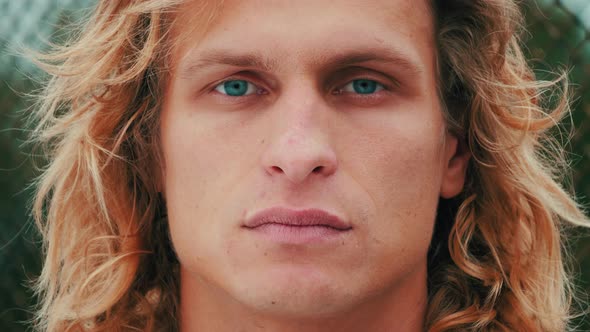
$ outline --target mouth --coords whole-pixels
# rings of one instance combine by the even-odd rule
[[[326,211],[318,209],[294,210],[280,207],[276,207],[261,211],[246,220],[242,227],[270,241],[287,244],[307,244],[317,242],[324,242],[337,239],[343,235],[350,232],[354,228],[349,224],[337,216]]]
[[[276,207],[264,210],[247,219],[243,226],[247,228],[257,228],[265,225],[272,224],[296,227],[324,227],[344,231],[352,229],[352,226],[345,222],[340,218],[323,210],[317,209],[295,210],[288,209],[286,208]]]

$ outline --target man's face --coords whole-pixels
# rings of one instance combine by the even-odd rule
[[[251,308],[297,315],[310,315],[342,311],[379,296],[389,294],[413,281],[426,285],[426,258],[440,195],[451,197],[461,190],[463,178],[453,161],[457,140],[446,132],[436,89],[434,36],[432,18],[425,1],[406,0],[338,1],[227,1],[220,15],[202,39],[186,39],[174,55],[174,65],[161,116],[162,151],[165,159],[163,189],[167,202],[172,241],[181,264],[183,280],[216,289]],[[257,212],[276,206],[294,210],[320,209],[339,217],[347,227],[267,225],[263,227],[244,227]],[[186,10],[182,24],[188,27],[200,18]]]

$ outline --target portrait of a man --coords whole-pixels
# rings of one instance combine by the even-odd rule
[[[34,288],[42,298],[34,325],[45,331],[434,331],[565,331],[571,318],[572,285],[565,268],[563,229],[568,225],[587,226],[589,221],[571,193],[559,180],[569,170],[562,149],[550,132],[569,111],[570,96],[565,75],[550,81],[537,80],[522,51],[523,16],[518,2],[511,0],[477,0],[199,1],[99,1],[80,34],[70,42],[36,59],[50,75],[36,108],[34,138],[44,148],[50,161],[38,182],[33,212],[44,239],[44,266]]]

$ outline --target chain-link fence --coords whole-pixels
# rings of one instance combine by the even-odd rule
[[[529,30],[532,34],[528,43],[530,58],[534,60],[533,65],[539,70],[550,70],[559,66],[566,66],[572,69],[570,78],[579,99],[574,103],[575,109],[573,115],[576,131],[572,141],[573,151],[578,155],[577,159],[583,158],[576,165],[575,183],[579,194],[586,198],[587,203],[590,196],[590,164],[587,160],[590,155],[590,120],[590,97],[590,0],[573,1],[544,0],[528,7],[527,16],[529,24]]]
[[[35,70],[34,66],[24,58],[15,56],[9,50],[13,50],[22,46],[36,50],[43,48],[51,38],[63,15],[81,16],[95,1],[91,0],[0,0],[0,50],[5,51],[0,53],[0,73],[5,78],[17,78],[18,72],[14,69],[18,67],[20,72],[28,73]]]
[[[95,0],[0,0],[0,266],[2,273],[0,277],[0,331],[24,331],[25,327],[17,322],[31,318],[27,309],[32,304],[31,293],[27,291],[25,281],[38,273],[41,261],[38,240],[27,212],[27,204],[31,191],[24,189],[35,174],[28,156],[21,146],[26,134],[21,128],[23,115],[17,110],[24,110],[28,104],[13,91],[26,92],[33,87],[32,82],[24,77],[37,75],[32,65],[22,58],[14,56],[14,50],[22,45],[35,49],[41,49],[46,41],[53,40],[52,34],[62,21],[81,16],[88,7],[92,6]],[[524,3],[530,35],[526,43],[531,63],[538,71],[539,75],[560,66],[571,67],[571,80],[578,96],[572,118],[576,131],[570,147],[573,153],[575,174],[574,181],[580,200],[588,206],[590,202],[590,82],[590,0],[532,0]],[[581,237],[574,247],[580,271],[579,282],[582,288],[590,289],[590,237]],[[580,324],[580,331],[590,331],[590,322]]]
[[[56,40],[52,35],[60,21],[81,14],[82,9],[91,5],[91,0],[0,0],[0,272],[0,332],[27,331],[26,325],[21,322],[33,317],[29,311],[33,302],[32,295],[27,286],[27,281],[38,275],[41,264],[40,244],[28,212],[31,191],[26,187],[36,174],[26,148],[22,145],[26,137],[26,131],[23,121],[29,102],[20,97],[35,86],[28,77],[38,78],[39,71],[26,59],[15,55],[22,46],[35,50],[42,49],[48,40]]]
[[[570,68],[570,79],[575,91],[576,97],[572,114],[572,121],[575,131],[569,147],[574,161],[574,182],[577,194],[582,203],[589,207],[590,199],[590,24],[590,1],[586,0],[569,1],[565,0],[539,0],[526,6],[527,19],[530,36],[527,44],[529,55],[533,66],[541,77],[547,71],[563,66]],[[590,237],[586,230],[573,245],[576,261],[575,268],[579,270],[578,281],[580,288],[586,291],[590,290]],[[590,331],[590,315],[586,314],[579,319],[579,331]],[[586,300],[586,307],[590,301]]]

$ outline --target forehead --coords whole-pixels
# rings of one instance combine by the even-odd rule
[[[216,6],[216,16],[206,29],[202,29],[204,19],[203,2],[196,1],[185,4],[176,25],[176,35],[181,42],[177,44],[173,58],[176,67],[186,67],[199,61],[204,56],[209,59],[216,54],[257,54],[276,70],[304,70],[327,59],[346,53],[364,54],[379,50],[413,66],[417,71],[428,70],[433,67],[434,41],[433,20],[427,0],[339,0],[335,1],[323,0],[240,0],[226,0]],[[198,26],[204,33],[197,33]]]

